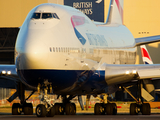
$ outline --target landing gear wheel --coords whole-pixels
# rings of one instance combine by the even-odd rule
[[[24,115],[33,115],[33,107],[32,103],[26,103],[23,105],[23,109]]]
[[[103,103],[101,103],[102,108],[102,112],[101,115],[105,115],[106,111],[106,105]]]
[[[100,115],[104,113],[104,109],[101,103],[96,103],[94,107],[94,111],[95,115]]]
[[[63,103],[59,103],[60,107],[59,109],[60,111],[60,115],[64,115],[65,110],[64,109],[64,104]]]
[[[55,103],[54,107],[55,105],[55,115],[64,115],[64,108],[62,103]]]
[[[46,115],[46,109],[44,105],[43,104],[39,104],[36,108],[36,113],[37,117],[45,117]]]
[[[59,111],[60,105],[57,103],[55,103],[54,107],[55,105],[55,115],[60,115],[60,109]]]
[[[70,103],[72,104],[74,109],[73,110],[73,114],[71,115],[76,115],[76,107],[75,103]]]
[[[106,111],[107,115],[113,115],[113,107],[112,103],[107,103],[106,106]]]
[[[55,114],[55,107],[53,107],[55,106],[51,107],[49,111],[46,115],[48,117],[53,117]]]
[[[14,103],[12,106],[12,115],[20,115],[21,113],[20,108],[20,104],[18,103]]]
[[[138,113],[138,108],[136,103],[131,103],[130,106],[130,115],[137,115]]]
[[[106,105],[104,103],[100,103],[102,107],[102,109],[101,107],[102,111],[101,115],[105,115],[106,111],[105,112],[106,108]]]
[[[113,108],[113,115],[116,115],[117,113],[117,107],[116,103],[111,103]]]
[[[143,115],[150,115],[151,111],[150,104],[148,103],[143,103],[141,109]]]
[[[65,107],[65,111],[66,115],[73,115],[74,111],[74,107],[71,103],[67,103]]]

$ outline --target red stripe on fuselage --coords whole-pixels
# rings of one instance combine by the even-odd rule
[[[80,16],[76,16],[74,14],[71,18],[71,22],[74,28],[75,28],[75,26],[83,25],[85,22],[85,18]]]

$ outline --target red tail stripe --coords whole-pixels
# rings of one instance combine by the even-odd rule
[[[142,57],[147,57],[150,61],[151,59],[147,51],[143,48],[141,48],[142,53]]]
[[[121,15],[122,23],[123,21],[123,10],[120,4],[119,0],[115,0],[116,3],[120,14]]]

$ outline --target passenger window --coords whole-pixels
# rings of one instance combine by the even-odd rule
[[[42,13],[42,19],[45,19],[52,18],[52,14],[50,13]]]
[[[50,46],[50,52],[52,52],[52,48]]]
[[[40,17],[41,13],[33,13],[31,20],[32,19],[40,19]]]

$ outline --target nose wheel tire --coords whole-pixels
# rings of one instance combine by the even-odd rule
[[[39,104],[36,108],[36,113],[37,117],[45,117],[46,115],[46,108],[43,104]]]

